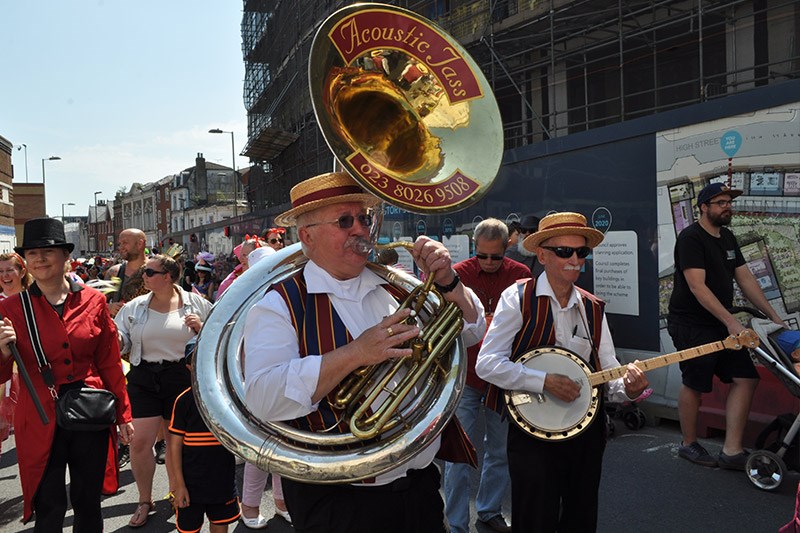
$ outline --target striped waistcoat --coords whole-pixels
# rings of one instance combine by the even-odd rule
[[[282,297],[290,311],[292,324],[297,333],[299,345],[299,354],[301,358],[311,354],[325,354],[345,345],[354,339],[333,307],[327,294],[309,294],[303,274],[303,269],[294,276],[270,288]],[[286,422],[300,429],[311,431],[319,431],[328,430],[341,434],[349,431],[349,427],[343,418],[344,410],[335,408],[333,401],[337,390],[335,389],[319,402],[318,409],[304,417]]]
[[[536,297],[536,278],[520,280],[517,284],[522,314],[522,327],[515,337],[510,357],[510,361],[516,361],[523,355],[533,349],[545,346],[554,346],[556,342],[554,320],[549,296],[542,296]],[[581,296],[589,329],[592,333],[592,339],[595,347],[599,347],[602,331],[602,322],[605,303],[590,293],[580,288],[576,287]],[[485,402],[486,406],[502,414],[505,410],[505,405],[503,399],[503,390],[496,386],[490,384],[487,390]],[[596,370],[601,369],[596,350],[592,351],[592,360],[587,363]]]
[[[309,294],[302,270],[294,276],[272,287],[285,301],[289,309],[293,326],[298,336],[300,358],[311,354],[324,354],[345,345],[353,340],[352,336],[333,307],[327,294]],[[344,411],[336,408],[333,402],[338,386],[319,402],[318,410],[303,417],[285,422],[297,428],[316,432],[326,430],[340,434],[349,432],[349,426],[344,417]],[[452,462],[466,463],[475,467],[477,463],[475,450],[455,415],[442,431],[442,443],[437,458]],[[400,303],[409,294],[395,286],[387,284],[381,286]]]

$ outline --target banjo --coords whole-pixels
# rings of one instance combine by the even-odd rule
[[[520,429],[541,440],[553,441],[570,439],[582,433],[595,417],[599,402],[599,386],[615,379],[623,377],[627,366],[620,366],[593,373],[587,363],[573,352],[560,347],[548,346],[535,349],[524,354],[517,362],[529,368],[549,373],[562,374],[574,380],[580,387],[579,397],[572,402],[565,402],[547,393],[534,393],[522,391],[504,391],[504,397],[511,418]],[[732,335],[723,340],[634,363],[642,370],[646,371],[702,356],[725,349],[757,348],[759,344],[758,336],[750,329],[745,329],[736,336]]]

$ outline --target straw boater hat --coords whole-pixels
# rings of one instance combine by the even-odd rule
[[[586,238],[586,245],[592,249],[602,242],[604,237],[602,232],[587,226],[586,218],[581,214],[569,212],[562,212],[548,215],[541,219],[538,227],[538,231],[528,236],[523,243],[524,247],[531,252],[535,252],[537,247],[544,241],[553,237],[565,235],[578,235]]]
[[[327,205],[351,202],[360,202],[368,206],[376,205],[380,200],[375,196],[366,192],[350,175],[342,172],[334,172],[320,175],[310,178],[294,186],[290,192],[292,208],[275,218],[275,223],[280,226],[292,226],[296,224],[296,218],[303,214]]]

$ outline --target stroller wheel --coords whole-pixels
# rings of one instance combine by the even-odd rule
[[[763,490],[774,490],[779,487],[785,475],[787,468],[782,458],[773,452],[765,450],[758,450],[751,453],[746,463],[745,472],[752,483],[757,487]]]
[[[643,412],[637,408],[626,413],[625,414],[623,420],[627,428],[633,430],[637,430],[642,428],[645,424],[646,420],[645,416]]]

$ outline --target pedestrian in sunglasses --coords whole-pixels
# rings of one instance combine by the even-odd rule
[[[502,533],[511,530],[502,514],[501,503],[510,484],[506,450],[506,438],[508,431],[508,421],[492,410],[485,410],[481,402],[488,384],[475,374],[475,364],[480,347],[479,343],[468,348],[467,381],[456,411],[457,416],[472,442],[484,441],[484,451],[478,493],[475,505],[478,518],[488,529]],[[453,268],[465,286],[473,290],[483,305],[486,321],[488,325],[503,290],[520,279],[531,277],[531,270],[526,266],[503,255],[508,246],[509,230],[504,222],[494,218],[487,218],[479,223],[474,230],[475,256],[455,264]],[[446,515],[452,533],[466,533],[470,531],[469,486],[473,471],[467,464],[445,462],[444,487]]]
[[[155,461],[153,450],[159,428],[167,429],[175,399],[191,385],[191,376],[184,363],[184,348],[187,342],[198,333],[211,308],[211,304],[201,295],[183,290],[176,284],[181,278],[181,268],[175,260],[165,255],[157,255],[148,259],[144,266],[144,281],[149,293],[133,299],[122,308],[115,318],[122,353],[129,353],[131,369],[127,375],[128,381],[127,387],[133,414],[134,437],[130,445],[131,467],[137,486],[139,503],[128,525],[134,528],[144,526],[155,511],[152,492]],[[172,475],[167,457],[168,476]],[[170,487],[175,486],[170,476]]]
[[[286,230],[282,227],[277,227],[273,228],[270,228],[264,232],[264,239],[268,245],[276,251],[284,248],[285,244],[285,234]]]

